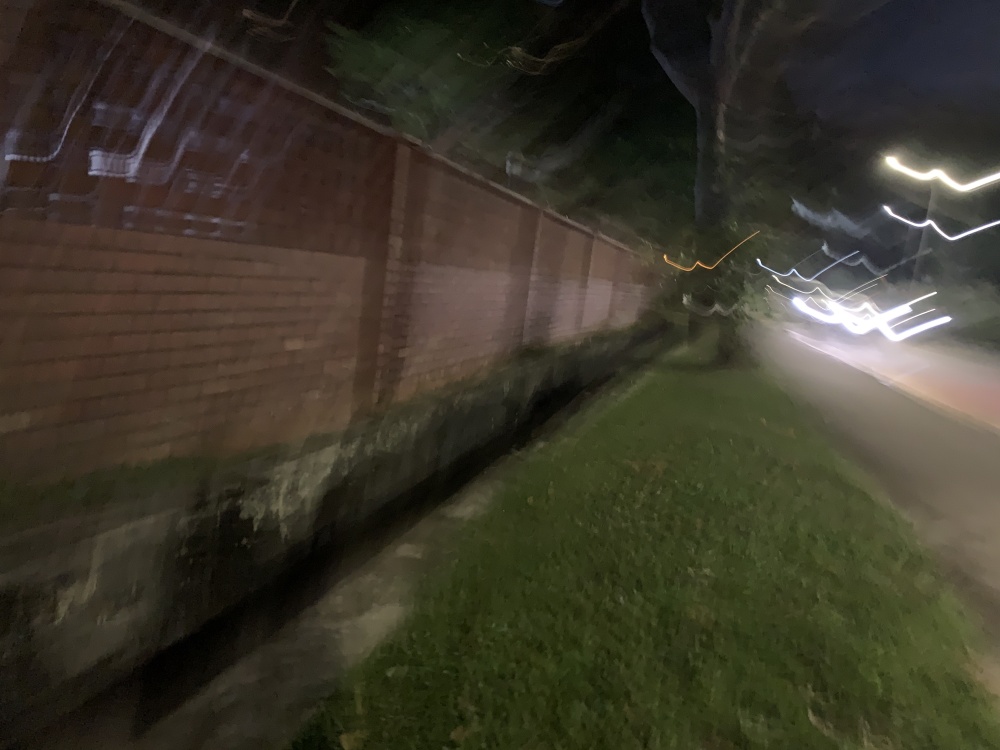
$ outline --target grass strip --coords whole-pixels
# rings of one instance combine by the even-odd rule
[[[294,743],[295,750],[478,747],[501,748],[878,748],[1000,748],[1000,725],[993,700],[970,675],[972,628],[904,521],[871,494],[811,426],[810,418],[760,374],[744,371],[712,371],[661,364],[642,376],[636,387],[579,415],[561,435],[514,466],[490,514],[470,527],[445,570],[428,582],[407,625],[359,666],[319,710]]]

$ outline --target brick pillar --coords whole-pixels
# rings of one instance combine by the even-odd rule
[[[362,303],[358,344],[358,352],[353,387],[352,412],[355,417],[362,416],[370,411],[376,401],[376,387],[384,314],[387,270],[389,257],[399,257],[402,246],[406,215],[412,147],[404,141],[395,143],[394,156],[387,168],[394,170],[387,215],[386,242],[372,248],[367,254],[362,286]]]
[[[409,144],[405,177],[397,173],[401,191],[398,205],[394,204],[394,212],[401,210],[401,214],[393,214],[398,220],[398,232],[389,243],[378,354],[378,367],[374,391],[376,405],[388,404],[395,400],[403,375],[411,322],[415,276],[426,213],[431,171],[438,167],[433,160],[413,146]]]
[[[547,222],[558,223],[546,218],[546,211],[540,209],[539,226],[533,263],[531,283],[536,285],[535,291],[536,303],[532,318],[525,321],[524,343],[535,345],[546,345],[552,343],[553,323],[563,281],[563,265],[566,249],[565,240],[553,248],[552,243],[548,243],[548,250],[541,243],[542,231]]]
[[[576,334],[581,334],[586,305],[587,293],[589,283],[594,246],[596,241],[596,232],[592,232],[587,243],[583,256],[581,270],[579,302],[575,330]]]
[[[541,222],[542,210],[526,203],[520,210],[518,234],[515,246],[512,250],[510,268],[511,279],[505,313],[504,330],[509,331],[511,336],[510,350],[514,351],[524,343],[525,326],[533,263]]]
[[[625,258],[625,253],[619,248],[615,248],[616,252],[612,282],[611,299],[607,319],[609,323],[613,323],[616,312],[616,305],[619,286],[624,272]]]

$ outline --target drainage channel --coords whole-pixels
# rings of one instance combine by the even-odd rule
[[[612,382],[626,376],[622,373],[584,387],[571,383],[550,390],[535,401],[530,417],[518,430],[510,432],[407,491],[350,534],[336,534],[278,578],[189,637],[163,651],[123,681],[46,728],[9,747],[19,749],[38,748],[184,750],[282,746],[287,743],[317,703],[330,692],[338,676],[368,653],[406,614],[416,581],[439,559],[443,541],[486,508],[496,483],[488,470],[510,454],[546,438]]]

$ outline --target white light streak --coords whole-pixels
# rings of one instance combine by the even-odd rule
[[[841,297],[840,299],[849,299],[854,296],[868,290],[871,287],[877,284],[877,283],[886,276],[882,275],[857,287]]]
[[[829,311],[817,309],[808,304],[808,298],[797,297],[792,300],[792,304],[804,314],[818,321],[830,324],[838,324],[854,335],[864,335],[876,329],[890,341],[899,342],[918,334],[947,323],[953,319],[949,316],[942,316],[898,333],[889,322],[910,314],[910,317],[896,323],[897,326],[923,314],[913,315],[912,305],[937,294],[931,293],[876,315],[859,316],[836,302],[828,302]]]
[[[936,311],[936,308],[930,308],[923,311],[912,315],[899,321],[894,324],[896,326],[902,325],[910,321]]]
[[[884,312],[880,311],[877,306],[870,302],[866,302],[856,308],[849,308],[840,304],[836,301],[832,303],[841,310],[849,312],[859,312],[862,310],[866,310],[870,313],[887,321],[908,313],[912,311],[912,305],[935,296],[938,292],[932,292],[905,303]]]
[[[765,270],[776,276],[786,278],[793,275],[805,282],[813,282],[822,274],[858,254],[857,251],[847,256],[838,259],[810,277],[803,277],[794,267],[789,271],[785,273],[778,272],[764,265],[758,257],[756,260],[757,264]]]
[[[918,171],[904,165],[894,156],[886,156],[885,163],[892,169],[920,181],[927,182],[937,180],[956,191],[965,193],[975,191],[992,184],[1000,181],[1000,172],[988,175],[968,183],[959,183],[941,169],[935,169],[925,172]]]
[[[836,209],[832,209],[824,214],[820,213],[809,208],[796,199],[792,197],[792,212],[810,224],[819,228],[827,230],[831,229],[842,232],[856,239],[861,239],[871,234],[871,232]]]
[[[894,332],[887,337],[892,341],[897,342],[904,340],[918,334],[939,326],[944,325],[952,321],[951,316],[943,316],[917,326],[910,328],[903,332],[898,334]]]
[[[884,312],[879,312],[867,302],[860,308],[868,310],[868,314],[862,315],[857,314],[860,310],[851,310],[832,301],[829,305],[830,313],[826,322],[839,323],[853,334],[864,335],[892,321],[912,313],[912,308],[907,304],[898,306]],[[799,305],[795,306],[802,309]]]
[[[765,290],[777,296],[781,297],[786,300],[791,301],[792,298],[778,292],[769,285],[765,285]]]
[[[825,286],[818,282],[819,285],[810,291],[801,290],[783,281],[777,276],[772,274],[772,278],[778,283],[801,295],[805,295],[810,296],[817,293],[829,301],[838,301],[850,298],[864,291],[878,282],[882,277],[874,279],[859,286],[843,295],[835,296],[829,294]]]
[[[885,205],[882,208],[887,214],[899,221],[915,228],[922,228],[930,226],[943,238],[953,242],[1000,225],[1000,220],[995,221],[953,236],[949,235],[942,230],[934,221],[929,219],[922,222],[916,222],[894,213],[889,206]]]
[[[709,307],[700,306],[694,303],[690,294],[686,294],[682,296],[682,302],[685,307],[695,313],[707,317],[717,314],[726,317],[731,316],[738,306],[738,303],[726,308],[716,303]]]
[[[16,161],[34,163],[46,163],[54,161],[60,154],[65,144],[71,126],[87,99],[99,75],[110,56],[119,43],[133,21],[129,21],[126,25],[97,52],[97,64],[93,66],[89,77],[77,87],[73,94],[58,128],[54,146],[45,155],[33,155],[9,152],[4,154],[4,160],[9,161]],[[12,130],[7,136],[15,141],[19,134]]]
[[[801,295],[805,295],[810,296],[817,293],[826,298],[834,301],[835,298],[828,294],[826,290],[821,286],[817,286],[813,289],[809,291],[801,290],[785,282],[779,277],[776,275],[772,274],[772,278],[778,283]]]
[[[844,260],[845,265],[853,267],[860,265],[873,274],[878,275],[880,278],[889,272],[909,262],[925,255],[930,254],[933,250],[927,249],[905,258],[891,265],[881,268],[875,266],[869,258],[862,254],[860,257],[850,261]],[[838,258],[825,241],[820,248],[822,252],[831,258]]]
[[[138,140],[132,151],[127,154],[114,153],[95,148],[91,149],[89,155],[90,163],[88,174],[94,176],[124,178],[130,181],[134,181],[141,167],[150,143],[164,120],[165,116],[180,92],[183,86],[205,54],[204,50],[195,50],[190,55],[167,92],[146,122]],[[179,152],[186,148],[187,144],[185,140]],[[193,135],[190,129],[187,135]],[[175,156],[178,162],[181,157]]]

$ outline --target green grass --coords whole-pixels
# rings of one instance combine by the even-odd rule
[[[873,748],[898,750],[1000,748],[1000,731],[993,699],[969,676],[971,628],[904,522],[866,491],[857,473],[834,454],[801,411],[763,377],[751,372],[674,369],[664,364],[642,377],[636,386],[579,415],[556,441],[531,452],[512,469],[490,514],[469,528],[444,571],[427,584],[407,625],[356,669],[302,731],[293,748],[604,748]]]

